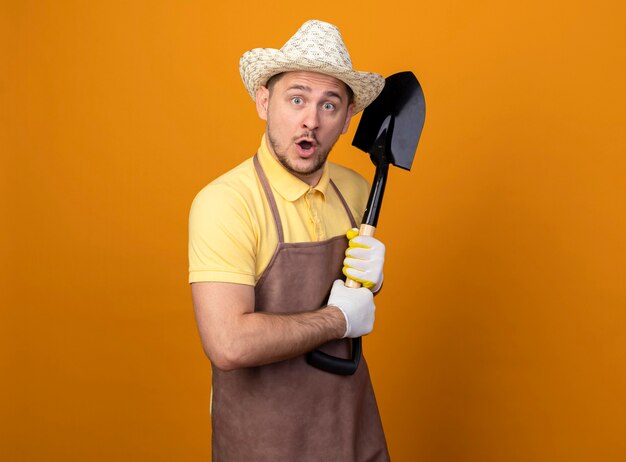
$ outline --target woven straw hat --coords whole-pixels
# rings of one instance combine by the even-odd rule
[[[300,28],[284,45],[280,50],[268,48],[256,48],[243,54],[240,60],[240,73],[245,86],[250,95],[255,99],[257,90],[260,86],[265,85],[272,76],[286,71],[308,71],[321,73],[335,77],[348,85],[354,93],[355,113],[359,112],[372,102],[382,90],[385,80],[381,75],[374,73],[361,72],[353,70],[350,56],[344,44],[338,28],[331,24],[317,20],[308,20]]]

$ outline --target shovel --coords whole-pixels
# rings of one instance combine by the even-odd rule
[[[364,110],[353,140],[352,145],[368,153],[376,168],[375,175],[359,232],[360,235],[373,236],[377,225],[390,164],[410,171],[425,119],[425,103],[423,91],[417,79],[412,72],[407,71],[394,74],[386,78],[385,86],[379,96]],[[319,350],[315,350],[307,354],[306,359],[310,365],[330,373],[341,375],[353,375],[358,367],[362,351],[362,338],[352,338],[352,359],[345,359],[332,356]],[[348,278],[344,285],[357,288],[362,285]]]

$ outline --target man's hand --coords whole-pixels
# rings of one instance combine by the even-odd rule
[[[360,288],[349,288],[344,285],[344,281],[340,280],[336,280],[333,284],[328,302],[328,306],[338,307],[345,317],[346,321],[346,331],[343,338],[354,338],[366,335],[372,331],[375,317],[375,306],[372,292],[368,289],[364,287]]]
[[[375,238],[370,236],[359,236],[356,227],[347,232],[346,236],[349,238],[349,246],[345,253],[346,257],[344,261],[343,274],[347,277],[361,284],[375,293],[380,289],[383,281],[383,269],[385,252],[385,248],[384,244]]]

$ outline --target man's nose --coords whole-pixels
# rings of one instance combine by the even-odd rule
[[[303,121],[303,127],[312,130],[317,129],[319,125],[319,110],[317,106],[310,106],[306,110]]]

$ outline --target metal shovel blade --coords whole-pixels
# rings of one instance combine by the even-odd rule
[[[411,169],[412,164],[425,120],[425,102],[423,90],[414,74],[410,71],[406,71],[387,76],[384,88],[379,96],[363,111],[352,145],[370,154],[375,165],[381,160],[407,170]]]

